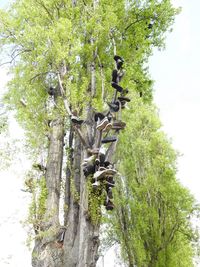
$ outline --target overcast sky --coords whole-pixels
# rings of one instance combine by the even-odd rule
[[[150,72],[155,82],[155,102],[160,111],[160,115],[164,130],[172,140],[174,147],[183,154],[179,159],[178,164],[178,177],[183,184],[188,187],[200,202],[200,179],[199,174],[200,128],[199,124],[200,106],[200,29],[200,18],[199,14],[200,10],[200,0],[175,0],[175,4],[182,7],[182,13],[178,16],[174,25],[172,34],[168,34],[166,45],[166,50],[160,52],[156,51],[150,61]],[[28,196],[24,195],[20,190],[22,183],[20,177],[20,172],[23,168],[23,162],[20,163],[18,172],[12,169],[10,172],[0,172],[0,179],[5,183],[0,189],[0,201],[1,205],[0,222],[0,234],[1,238],[0,257],[0,267],[30,267],[30,255],[24,245],[25,235],[19,221],[24,218],[25,212],[22,208],[27,201]],[[118,267],[112,260],[113,256],[110,253],[105,259],[105,267]],[[2,88],[6,79],[6,74],[4,70],[0,70],[0,89]],[[0,0],[0,7],[8,1]],[[9,187],[9,196],[7,193]]]
[[[173,2],[177,2],[183,8],[181,13],[177,18],[174,27],[174,31],[168,35],[166,46],[166,50],[161,52],[155,52],[153,57],[151,58],[150,71],[155,82],[155,101],[160,111],[160,115],[164,129],[173,140],[174,147],[180,151],[183,155],[179,160],[178,173],[178,178],[194,193],[196,198],[200,201],[200,188],[199,165],[200,138],[200,122],[199,118],[200,112],[200,29],[200,15],[199,17],[200,4],[199,0],[178,0]]]

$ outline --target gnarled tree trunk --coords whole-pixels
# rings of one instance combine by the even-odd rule
[[[81,163],[84,156],[87,156],[86,151],[82,145],[79,136],[73,133],[72,128],[69,138],[70,149],[66,179],[65,198],[66,206],[65,217],[65,235],[64,242],[59,242],[59,235],[61,228],[59,221],[60,182],[61,178],[61,172],[63,149],[63,125],[62,121],[58,119],[52,123],[52,128],[49,147],[48,160],[46,172],[46,182],[48,191],[47,206],[43,228],[44,236],[37,238],[35,243],[35,247],[33,253],[33,267],[61,267],[65,266],[76,267],[95,267],[98,258],[99,236],[99,224],[94,225],[90,219],[88,211],[88,193],[87,180],[81,169]]]

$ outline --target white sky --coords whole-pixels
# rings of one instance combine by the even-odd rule
[[[167,36],[166,50],[160,52],[156,51],[150,61],[150,71],[155,82],[155,101],[160,111],[160,115],[164,130],[172,140],[174,147],[184,155],[178,160],[178,177],[183,184],[188,187],[200,202],[200,183],[199,170],[200,132],[199,118],[200,112],[200,35],[200,15],[199,17],[200,4],[200,0],[176,0],[175,3],[183,8],[182,12],[177,18],[175,23],[173,32]],[[22,161],[17,165],[18,171],[13,168],[10,172],[0,172],[1,185],[0,190],[0,234],[1,238],[0,249],[0,267],[30,267],[30,254],[24,244],[26,236],[25,232],[19,222],[24,219],[26,211],[24,208],[27,204],[29,196],[21,191],[22,185],[22,181],[20,173],[25,167]],[[115,267],[119,266],[114,261],[113,253],[109,253],[105,258],[105,262],[104,267]],[[0,69],[0,92],[6,82],[6,74],[5,70]],[[0,7],[8,1],[0,0]]]
[[[198,165],[199,161],[200,139],[199,140],[200,132],[199,118],[200,112],[200,48],[200,36],[199,32],[200,20],[199,12],[200,8],[200,0],[180,1],[177,0],[176,3],[183,7],[182,13],[177,17],[173,32],[167,36],[167,50],[160,52],[155,52],[154,57],[151,59],[150,70],[155,81],[155,101],[160,110],[160,115],[164,129],[173,140],[174,147],[180,151],[183,155],[179,160],[178,171],[178,177],[184,185],[191,189],[197,199],[200,201],[200,181]]]

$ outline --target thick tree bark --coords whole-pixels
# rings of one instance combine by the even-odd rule
[[[68,196],[65,203],[68,208],[65,214],[66,229],[64,245],[64,266],[75,267],[95,267],[98,259],[99,235],[99,231],[100,225],[92,223],[89,213],[89,195],[87,183],[87,179],[83,174],[81,164],[84,158],[88,156],[86,149],[88,145],[91,147],[95,145],[96,137],[96,130],[94,120],[94,111],[89,103],[87,113],[86,125],[81,129],[83,134],[83,128],[85,129],[84,135],[86,142],[84,142],[77,133],[81,130],[76,128],[73,142],[69,140],[70,150],[73,150],[73,162],[70,158],[70,168],[72,171],[67,170],[66,189]],[[91,96],[94,97],[96,93],[95,63],[95,62],[93,62],[88,70],[91,75]],[[96,54],[95,52],[93,55],[95,61]]]
[[[49,151],[47,164],[46,177],[46,184],[48,192],[46,216],[48,220],[49,226],[58,225],[59,225],[59,211],[60,191],[61,175],[62,171],[63,151],[63,145],[64,143],[63,141],[64,135],[63,120],[64,119],[60,118],[55,120],[52,123],[52,129],[49,146]]]
[[[81,169],[81,163],[84,157],[88,157],[86,150],[85,150],[77,133],[75,133],[71,127],[69,138],[69,142],[68,165],[66,175],[65,200],[66,207],[65,216],[65,233],[64,244],[58,243],[58,238],[61,227],[59,221],[60,184],[63,153],[63,135],[64,137],[63,122],[60,118],[52,122],[52,126],[49,144],[48,160],[46,170],[46,185],[48,190],[47,207],[42,228],[40,229],[44,236],[39,236],[36,238],[35,245],[33,252],[33,258],[32,265],[35,267],[91,267],[95,267],[98,258],[99,236],[99,225],[93,225],[88,214],[88,193],[87,180]],[[95,133],[94,129],[91,129],[87,138],[91,143],[94,138],[91,133]],[[94,128],[93,122],[89,123],[87,128]]]
[[[46,202],[46,211],[44,215],[44,219],[42,223],[41,227],[35,241],[35,246],[33,250],[32,265],[35,267],[54,267],[52,266],[63,267],[63,250],[59,243],[57,242],[58,240],[60,230],[59,215],[60,189],[63,155],[63,149],[64,131],[63,120],[64,119],[60,118],[53,121],[51,125],[51,132],[50,136],[48,154],[48,158],[45,177],[48,194]]]
[[[74,173],[71,177],[71,181],[70,184],[71,190],[69,210],[67,214],[67,228],[65,236],[64,249],[64,266],[77,267],[95,267],[97,259],[98,259],[97,254],[99,243],[99,225],[93,225],[88,216],[88,200],[87,181],[80,168],[82,159],[86,153],[83,148],[79,139],[78,136],[75,136],[74,161],[74,165],[73,167]]]

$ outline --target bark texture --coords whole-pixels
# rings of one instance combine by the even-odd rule
[[[48,158],[45,177],[46,179],[46,185],[48,192],[48,196],[46,202],[46,211],[44,215],[44,219],[35,241],[35,246],[33,250],[32,261],[32,266],[37,267],[54,267],[52,266],[63,267],[63,247],[57,242],[60,234],[59,213],[60,192],[61,174],[62,170],[63,152],[64,128],[63,124],[63,120],[64,119],[60,118],[53,121],[51,125],[51,132],[50,136],[48,154]]]
[[[73,165],[74,174],[71,176],[70,187],[70,191],[69,210],[67,213],[67,228],[65,236],[64,249],[64,260],[65,266],[76,267],[92,267],[96,266],[96,262],[98,258],[97,254],[99,243],[99,225],[93,225],[88,216],[88,200],[87,181],[80,168],[82,160],[86,152],[84,150],[81,144],[79,137],[75,136],[74,160]]]
[[[65,237],[63,242],[58,242],[58,239],[61,228],[59,221],[60,184],[61,180],[62,163],[63,155],[63,139],[64,137],[63,122],[60,118],[52,122],[52,128],[49,143],[48,160],[46,170],[46,185],[48,190],[47,207],[41,231],[43,234],[42,238],[40,235],[36,238],[35,245],[33,252],[32,266],[37,267],[95,267],[98,259],[99,235],[99,225],[94,225],[90,219],[88,209],[88,193],[87,180],[82,171],[81,167],[81,163],[84,157],[88,157],[87,151],[85,149],[82,144],[79,136],[71,126],[68,138],[68,153],[65,190],[65,218],[64,222],[65,230]],[[88,122],[86,129],[88,142],[93,143],[95,130],[94,129],[94,122]],[[89,117],[92,118],[91,113]]]

